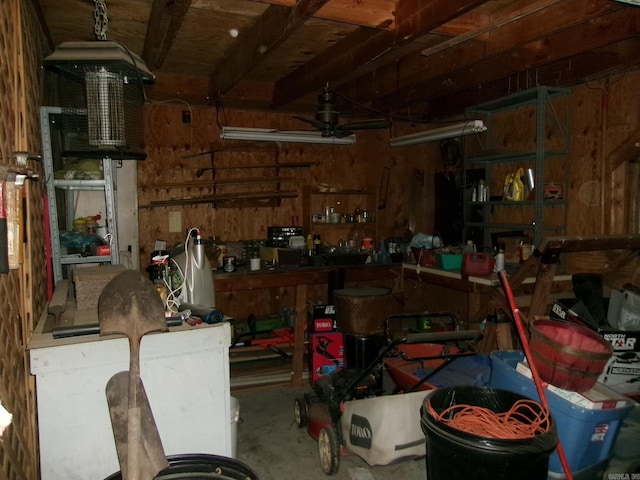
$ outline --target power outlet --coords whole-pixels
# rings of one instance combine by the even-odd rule
[[[181,232],[182,230],[181,216],[181,212],[177,211],[172,211],[174,212],[169,212],[168,216],[169,226],[169,232],[172,233]]]

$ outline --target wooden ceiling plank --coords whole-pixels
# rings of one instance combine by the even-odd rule
[[[335,21],[353,25],[392,30],[395,26],[393,11],[395,6],[396,0],[368,0],[366,2],[355,2],[352,0],[332,0],[316,12],[313,17],[320,19]],[[265,3],[293,7],[297,0],[254,0],[261,3]]]
[[[396,29],[396,41],[398,44],[407,42],[424,35],[485,3],[487,0],[422,0],[418,1],[412,0],[398,0],[396,7],[397,26]]]
[[[640,27],[640,12],[631,16],[628,10],[617,10],[594,20],[558,32],[541,41],[535,40],[514,50],[507,51],[472,65],[468,65],[446,75],[439,75],[418,83],[412,88],[413,96],[409,99],[393,99],[395,105],[401,107],[410,104],[428,103],[430,98],[454,93],[469,88],[480,86],[495,79],[542,67],[547,64],[551,64],[628,39],[636,37]],[[380,102],[375,104],[377,108],[390,104]]]
[[[173,43],[191,4],[191,0],[175,0],[168,2],[165,0],[154,0],[152,6],[143,48],[142,57],[145,61],[148,67],[153,70],[161,67]]]
[[[514,23],[506,23],[499,28],[488,33],[484,32],[480,39],[469,34],[462,43],[453,45],[442,52],[435,46],[432,54],[427,56],[416,53],[400,59],[397,64],[384,66],[352,82],[343,93],[358,102],[362,102],[366,99],[378,97],[374,104],[380,106],[385,104],[390,105],[403,101],[393,93],[386,95],[382,92],[396,92],[404,89],[417,90],[412,85],[422,90],[422,85],[434,77],[445,81],[448,74],[508,51],[516,51],[519,46],[544,38],[556,29],[565,29],[582,22],[587,22],[607,12],[621,9],[617,4],[603,0],[585,2],[581,0],[566,0],[562,2],[554,2],[547,8],[541,10],[536,8],[528,15],[515,17]]]
[[[236,82],[253,69],[255,65],[275,50],[277,46],[289,37],[293,30],[302,24],[329,0],[299,0],[293,8],[271,5],[256,22],[250,31],[243,33],[237,45],[214,70],[210,84],[210,97],[216,98],[230,90]]]
[[[354,65],[360,66],[373,61],[388,52],[426,34],[468,11],[486,2],[488,0],[399,0],[396,9],[396,32],[380,31],[369,31],[369,29],[359,29],[305,64],[276,82],[272,106],[276,109],[317,89],[321,85],[337,80],[347,71],[353,70]]]
[[[502,12],[499,18],[494,18],[488,23],[482,27],[458,36],[422,51],[422,55],[426,57],[437,54],[447,49],[476,39],[480,37],[486,36],[496,29],[504,27],[519,21],[530,15],[541,12],[549,7],[559,4],[562,0],[538,0],[518,9],[517,11]]]
[[[428,103],[429,119],[444,118],[462,112],[468,107],[500,98],[516,91],[522,90],[537,85],[568,86],[583,82],[588,79],[626,70],[632,66],[640,64],[640,38],[630,38],[602,48],[535,68],[532,76],[535,83],[531,84],[527,83],[525,78],[526,72],[520,72],[484,83],[480,86],[474,85],[464,90],[437,97]],[[594,65],[598,65],[600,72],[594,72]]]

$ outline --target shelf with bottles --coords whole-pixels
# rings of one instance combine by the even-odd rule
[[[552,87],[534,87],[466,110],[468,118],[482,119],[488,127],[486,132],[465,138],[463,174],[463,199],[465,238],[472,234],[485,246],[490,246],[490,231],[498,229],[527,229],[537,245],[549,231],[563,233],[567,214],[566,201],[569,145],[570,90]],[[489,190],[483,197],[479,192],[483,183]]]
[[[321,233],[323,244],[336,245],[341,241],[358,240],[369,236],[375,239],[377,231],[375,213],[377,209],[377,194],[361,190],[322,191],[306,186],[303,197],[303,228],[306,233]]]

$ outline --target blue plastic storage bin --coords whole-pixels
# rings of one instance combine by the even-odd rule
[[[545,390],[549,407],[558,427],[558,433],[571,471],[576,472],[587,469],[610,458],[611,449],[624,418],[632,408],[632,401],[620,408],[606,409],[584,409],[550,391]],[[516,370],[517,364],[525,359],[522,351],[499,351],[491,354],[491,372],[489,386],[515,392],[540,402],[534,381]],[[564,473],[558,455],[555,451],[549,458],[549,473]]]

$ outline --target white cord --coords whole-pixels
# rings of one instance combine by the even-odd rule
[[[185,267],[183,277],[183,287],[185,287],[189,273],[188,270],[189,263],[188,258],[188,248],[189,240],[191,236],[191,233],[195,231],[198,236],[200,235],[199,229],[195,227],[191,227],[188,231],[185,240],[184,247],[185,263]],[[186,288],[182,288],[184,292],[186,296]]]
[[[172,289],[168,283],[165,276],[164,282],[168,289],[167,297],[165,303],[165,308],[171,312],[176,314],[179,310],[180,304],[178,297],[184,283],[184,276],[182,270],[180,266],[174,259],[170,257],[169,260],[172,264],[169,270],[170,272],[171,268],[176,268],[182,280],[181,285],[174,285]]]

